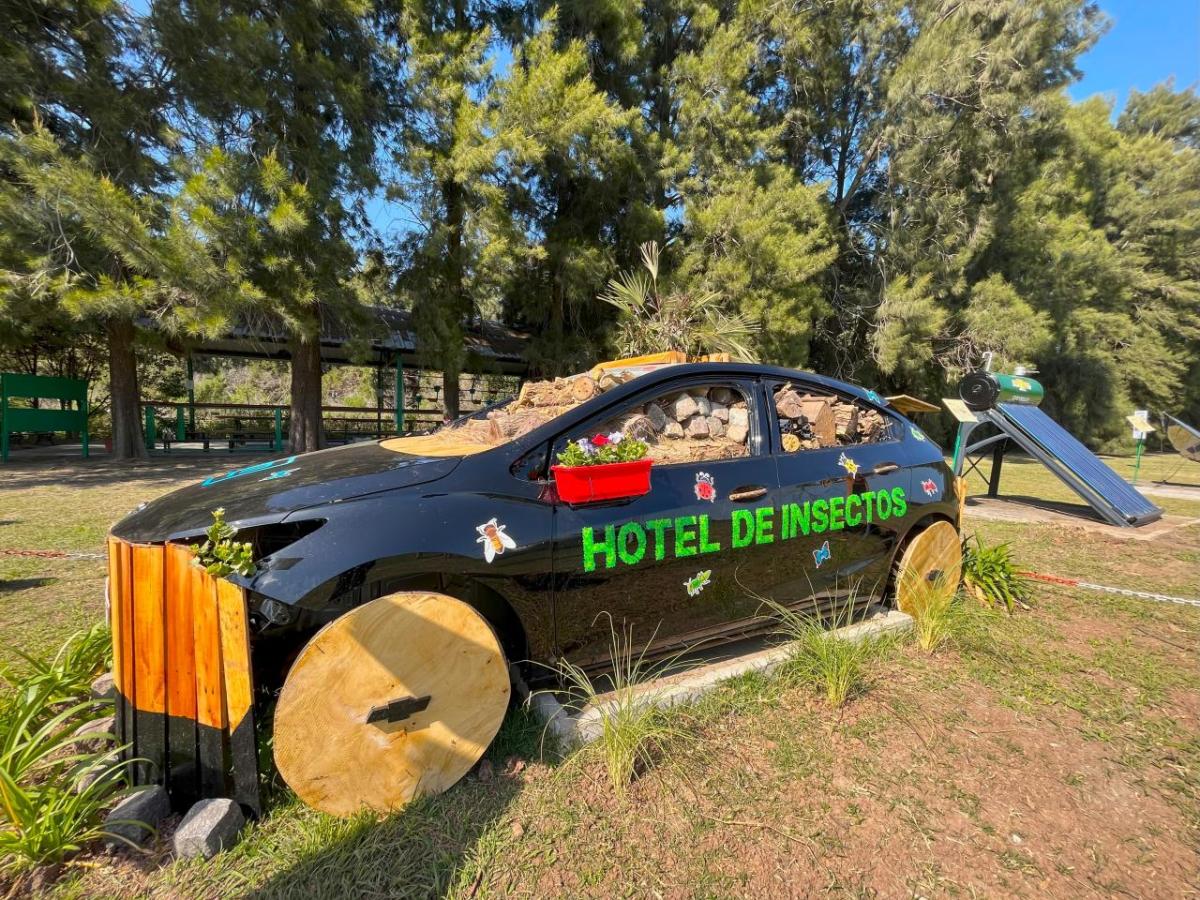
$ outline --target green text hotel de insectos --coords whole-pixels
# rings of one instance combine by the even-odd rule
[[[843,497],[823,498],[805,502],[734,510],[731,516],[731,547],[735,549],[787,540],[799,535],[819,534],[902,516],[908,511],[904,488],[896,487],[889,490],[867,491]],[[618,564],[637,565],[651,549],[656,561],[663,561],[670,550],[676,559],[721,551],[721,544],[710,539],[710,522],[708,514],[699,514],[604,526],[598,539],[595,529],[589,526],[582,528],[583,567],[585,572],[595,571],[600,561],[604,569],[614,569]]]

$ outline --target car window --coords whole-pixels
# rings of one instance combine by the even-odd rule
[[[786,382],[775,386],[773,396],[783,452],[788,453],[895,440],[895,427],[891,417],[851,398],[820,391],[799,383]]]
[[[649,444],[649,456],[659,465],[739,458],[750,455],[751,426],[747,398],[737,386],[722,384],[712,384],[668,391],[648,401],[643,399],[624,408],[620,413],[607,417],[598,424],[576,429],[566,436],[570,440],[590,439],[598,434],[629,436]],[[560,440],[556,446],[556,453],[564,447],[567,440]]]

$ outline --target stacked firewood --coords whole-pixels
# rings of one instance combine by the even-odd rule
[[[803,394],[791,386],[785,386],[775,393],[775,404],[780,424],[784,451],[788,452],[870,442],[883,439],[886,421],[878,412],[861,408],[853,402],[843,401],[831,396]]]

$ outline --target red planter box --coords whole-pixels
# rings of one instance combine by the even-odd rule
[[[585,503],[642,496],[650,491],[650,472],[653,461],[647,458],[635,461],[587,466],[567,466],[555,465],[551,466],[560,499],[568,503]]]

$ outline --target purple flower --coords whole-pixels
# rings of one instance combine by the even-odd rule
[[[590,456],[594,454],[595,450],[588,438],[582,438],[576,441],[576,445],[586,454]]]
[[[608,440],[610,443],[615,445],[620,443],[623,439],[623,434],[619,432],[613,432],[608,435]]]

